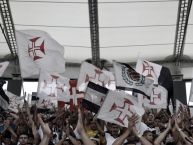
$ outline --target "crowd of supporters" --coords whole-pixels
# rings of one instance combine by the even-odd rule
[[[131,117],[128,118],[128,128],[125,128],[112,123],[107,122],[97,119],[95,114],[83,108],[80,109],[76,108],[72,111],[66,108],[60,109],[54,108],[50,110],[41,110],[34,106],[30,107],[26,102],[22,108],[18,108],[18,113],[7,111],[1,112],[0,119],[0,144],[3,145],[193,145],[193,118],[189,117],[191,116],[187,108],[181,106],[178,110],[174,115],[169,115],[167,111],[163,109],[159,111],[151,110],[147,110],[141,119],[135,114]]]

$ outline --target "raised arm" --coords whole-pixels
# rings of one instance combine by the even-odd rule
[[[63,131],[62,133],[62,137],[56,145],[62,145],[65,140],[67,137],[66,133]]]
[[[193,145],[193,139],[189,138],[182,130],[178,125],[176,118],[175,120],[175,126],[176,128],[183,140],[186,144],[187,145]]]
[[[40,114],[38,114],[38,120],[42,129],[43,133],[43,138],[40,143],[40,145],[48,145],[49,144],[49,140],[51,135],[51,131],[48,124],[43,122],[43,121]]]
[[[29,125],[32,125],[33,121],[33,120],[32,116],[30,112],[30,108],[28,102],[26,102],[26,111],[29,119],[29,123],[28,121]]]
[[[32,130],[32,133],[34,137],[34,140],[33,141],[35,145],[39,145],[39,135],[37,131],[36,125],[35,124],[33,120],[32,123],[32,128],[31,126]]]
[[[112,145],[122,145],[127,137],[128,137],[131,132],[133,127],[134,127],[135,124],[138,119],[137,115],[134,115],[128,119],[128,128],[126,128],[125,132],[114,141]]]
[[[67,120],[66,130],[66,134],[68,138],[69,138],[73,145],[79,145],[79,143],[76,138],[71,135],[70,130],[70,125],[68,121]]]
[[[160,134],[155,140],[154,143],[154,145],[160,145],[161,143],[164,139],[171,128],[171,120],[170,118],[166,129],[161,133]]]
[[[78,132],[79,133],[84,145],[95,145],[92,141],[88,136],[85,131],[84,127],[83,126],[82,117],[80,109],[78,111],[78,122],[76,128]]]
[[[104,129],[105,121],[98,119],[96,119],[96,123],[98,131],[99,131],[99,135],[100,143],[102,145],[106,145],[107,140],[106,142],[105,132]]]
[[[16,139],[17,137],[17,135],[10,125],[10,120],[6,119],[4,122],[4,129],[1,133],[3,134],[5,131],[9,131],[14,138]]]
[[[142,144],[143,145],[152,145],[152,143],[151,143],[144,137],[140,134],[138,132],[135,126],[131,129],[133,130],[133,134],[137,137],[138,137]]]

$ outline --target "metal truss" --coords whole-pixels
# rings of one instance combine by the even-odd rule
[[[176,66],[180,66],[181,57],[183,56],[184,46],[185,39],[186,35],[188,22],[189,18],[190,10],[191,10],[192,0],[179,0],[178,15],[176,29],[175,41],[174,45],[174,49],[173,56],[175,60],[176,64]]]
[[[10,0],[0,0],[0,11],[3,22],[3,27],[1,24],[1,28],[4,36],[9,47],[11,53],[14,57],[17,56],[17,47],[15,34],[15,30],[13,21],[10,8],[9,1]]]
[[[98,67],[101,67],[100,58],[99,40],[99,34],[98,17],[98,1],[96,0],[88,0],[89,9],[89,13],[90,27],[91,42],[92,56],[92,63]]]

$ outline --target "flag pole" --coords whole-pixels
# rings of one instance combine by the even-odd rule
[[[23,92],[24,97],[26,95],[25,92],[23,82],[23,78],[21,76],[21,82],[22,80],[21,87],[22,90]]]
[[[137,60],[140,59],[141,59],[141,52],[138,52],[137,55]],[[137,61],[136,60],[136,62],[137,62]]]

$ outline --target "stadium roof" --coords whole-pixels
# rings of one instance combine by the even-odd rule
[[[193,57],[193,53],[192,49],[193,43],[193,11],[191,7],[192,0],[98,0],[98,4],[96,0],[24,0],[2,0],[0,4],[2,9],[3,4],[8,2],[15,30],[32,29],[38,29],[46,31],[55,39],[65,47],[65,56],[66,62],[73,63],[78,63],[87,59],[92,59],[91,38],[89,12],[91,13],[91,8],[96,8],[97,12],[94,16],[98,22],[97,24],[99,32],[98,43],[100,49],[97,50],[99,54],[100,59],[104,59],[108,61],[116,60],[122,62],[135,62],[139,56],[140,57],[153,61],[164,61],[167,57],[172,58],[171,60],[178,60],[179,56],[181,60],[183,55],[188,60]],[[0,33],[0,54],[1,58],[8,56],[10,56],[11,52],[4,37],[3,33]],[[5,28],[5,19],[1,18],[0,22],[3,30]],[[89,3],[92,5],[89,11]]]

